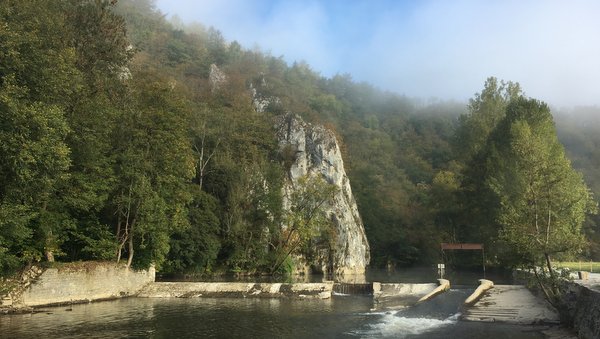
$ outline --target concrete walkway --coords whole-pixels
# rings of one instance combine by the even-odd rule
[[[574,282],[582,285],[587,287],[591,289],[600,291],[600,273],[589,273],[588,278],[589,279],[583,280],[575,279]]]
[[[545,323],[558,324],[559,318],[557,313],[543,298],[539,298],[533,295],[525,286],[519,285],[496,285],[487,291],[475,305],[466,308],[461,319],[471,321],[479,321],[502,322],[514,324],[536,324]]]

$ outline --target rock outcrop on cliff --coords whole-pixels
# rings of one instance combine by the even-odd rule
[[[337,190],[332,202],[325,207],[326,213],[333,223],[336,230],[335,244],[329,253],[321,256],[321,261],[317,263],[307,263],[314,266],[319,264],[324,272],[331,271],[337,276],[347,276],[353,274],[363,274],[370,259],[369,246],[365,233],[364,227],[351,190],[350,183],[345,171],[343,161],[337,140],[333,132],[320,125],[315,125],[304,122],[300,117],[292,114],[287,114],[277,119],[276,126],[280,149],[293,149],[295,153],[293,160],[289,165],[287,182],[284,186],[284,198],[290,196],[298,179],[304,176],[320,176],[327,182],[336,186]]]

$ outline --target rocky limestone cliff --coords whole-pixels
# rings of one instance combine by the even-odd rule
[[[289,197],[298,179],[306,175],[311,176],[321,176],[324,180],[338,187],[332,203],[325,207],[327,214],[333,222],[337,236],[335,240],[336,244],[331,252],[322,256],[323,260],[319,263],[325,273],[330,267],[336,277],[341,277],[358,274],[363,274],[370,259],[369,246],[355,200],[352,193],[349,180],[346,174],[340,150],[334,133],[322,126],[306,123],[298,116],[290,114],[277,118],[276,127],[279,144],[281,150],[292,147],[295,151],[295,157],[289,168],[288,181],[284,187],[284,197]]]
[[[209,81],[211,88],[211,93],[215,94],[214,93],[227,83],[227,77],[225,73],[219,69],[219,67],[215,64],[211,64],[210,68],[209,77]]]

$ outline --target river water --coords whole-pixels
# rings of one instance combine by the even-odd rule
[[[425,303],[409,307],[401,303],[383,306],[375,302],[371,296],[350,296],[336,295],[327,300],[265,299],[257,298],[220,298],[158,299],[131,298],[87,304],[49,308],[42,313],[0,316],[0,338],[38,338],[42,339],[61,338],[453,338],[485,339],[500,338],[544,338],[540,331],[546,327],[519,326],[496,323],[483,323],[459,321],[462,303],[474,289],[479,273],[472,275],[461,274],[462,279],[473,282],[463,286],[454,286],[451,290]],[[399,273],[370,272],[367,279],[373,281],[433,282],[437,276],[429,270]],[[455,282],[459,277],[451,277]]]
[[[540,328],[508,325],[497,323],[480,323],[459,321],[456,304],[462,302],[467,292],[462,290],[453,290],[428,303],[393,311],[376,309],[371,296],[336,296],[328,300],[310,300],[231,298],[156,299],[132,298],[65,307],[48,308],[45,312],[23,315],[0,316],[0,337],[5,338],[236,338],[461,338],[512,338],[543,338]]]

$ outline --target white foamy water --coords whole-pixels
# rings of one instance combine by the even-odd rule
[[[398,312],[386,312],[378,323],[369,325],[370,329],[355,333],[362,337],[385,337],[404,338],[410,335],[422,334],[440,327],[456,324],[460,315],[459,313],[442,320],[438,319],[422,318],[411,318],[398,315]]]

